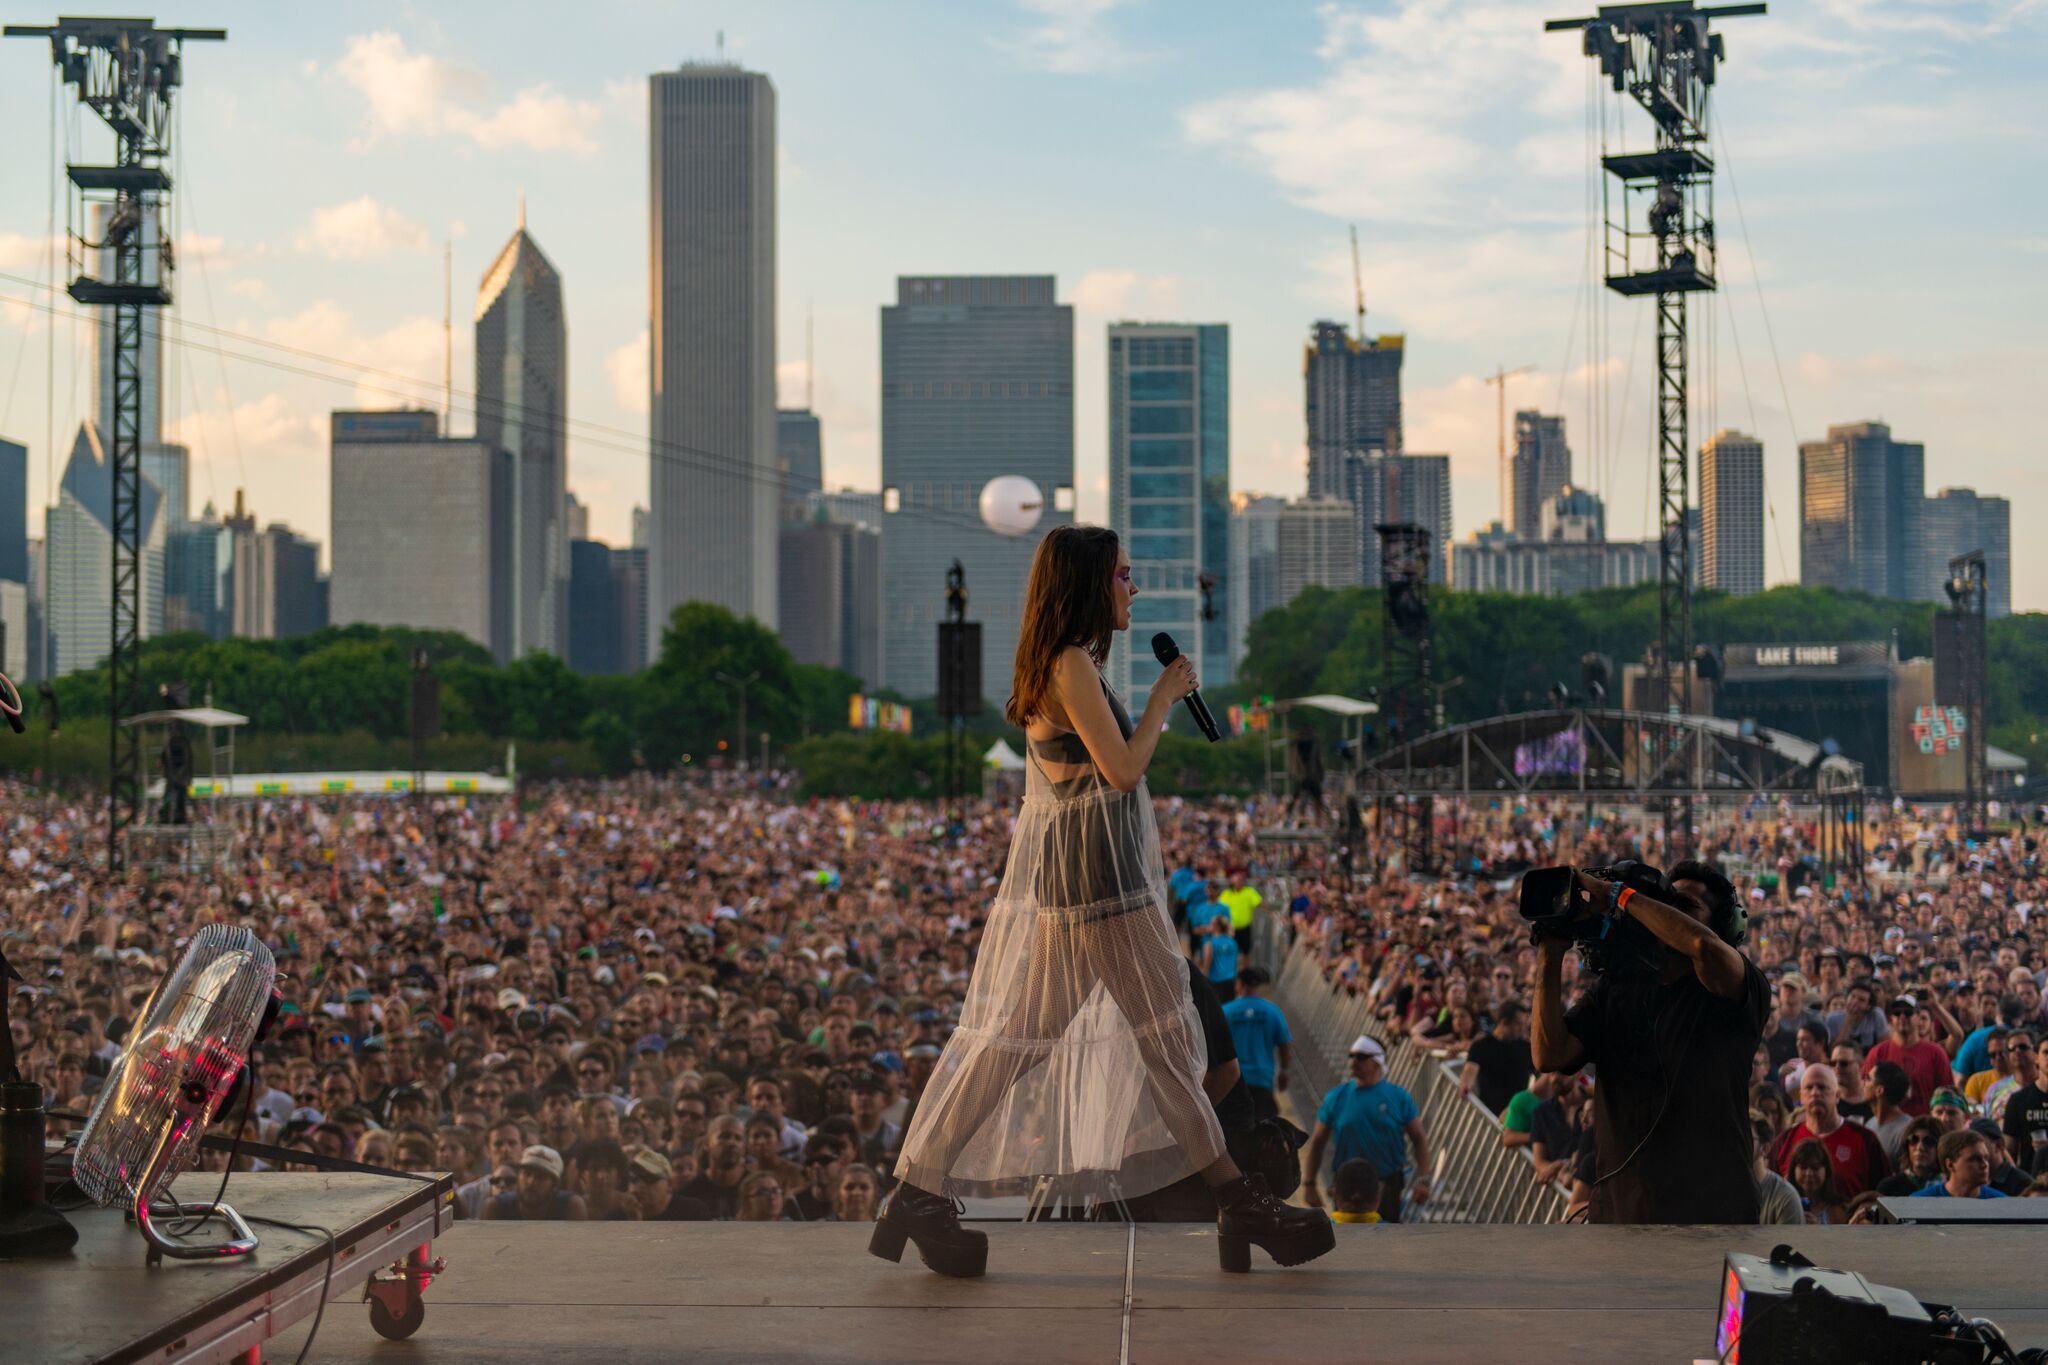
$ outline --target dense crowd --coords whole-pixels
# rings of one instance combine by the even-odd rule
[[[97,808],[6,787],[9,851],[0,864],[0,933],[21,972],[12,1023],[18,1053],[55,1112],[83,1113],[149,991],[203,923],[245,923],[274,947],[286,1009],[259,1051],[258,1084],[215,1131],[385,1168],[455,1172],[463,1218],[869,1220],[888,1189],[902,1134],[963,1002],[984,912],[1003,870],[1014,808],[981,803],[949,817],[924,804],[795,800],[786,777],[540,786],[516,799],[258,802],[235,808],[244,855],[232,873],[112,882],[96,865]],[[2029,1190],[2048,1166],[2048,1020],[2042,996],[2048,886],[2024,822],[1983,844],[1903,807],[1874,823],[1868,875],[1828,885],[1811,853],[1815,834],[1788,809],[1752,808],[1711,819],[1701,851],[1734,871],[1749,907],[1749,954],[1772,978],[1777,999],[1753,1076],[1760,1184],[1803,1219],[1853,1220],[1873,1189]],[[1467,1086],[1504,1119],[1504,1141],[1530,1145],[1542,1180],[1590,1174],[1584,1078],[1533,1074],[1524,1013],[1535,958],[1514,908],[1514,878],[1533,865],[1661,858],[1643,822],[1566,805],[1462,809],[1439,828],[1444,877],[1342,876],[1321,850],[1282,869],[1259,852],[1253,803],[1159,801],[1163,857],[1194,967],[1229,1001],[1247,967],[1250,921],[1266,914],[1308,943],[1337,983],[1370,996],[1383,1032],[1463,1059]],[[1420,1152],[1334,1132],[1331,1191],[1342,1211],[1398,1206]],[[1285,1089],[1285,1023],[1269,1005],[1232,1012],[1264,1029],[1261,1105]],[[1336,1092],[1283,1100],[1304,1128],[1347,1122]],[[1354,1060],[1352,1088],[1380,1074],[1370,1057]]]
[[[1773,997],[1750,1077],[1757,1178],[1767,1221],[1871,1221],[1878,1195],[2048,1195],[2048,971],[2048,881],[2028,812],[2004,811],[1993,835],[1968,839],[1944,809],[1873,808],[1862,868],[1824,870],[1811,813],[1762,804],[1702,816],[1699,856],[1730,871],[1747,911],[1747,953],[1766,976]],[[1563,1182],[1582,1206],[1598,1169],[1587,1097],[1598,1076],[1537,1073],[1532,1064],[1526,1004],[1536,956],[1516,907],[1519,873],[1557,862],[1599,868],[1627,858],[1666,866],[1660,826],[1567,802],[1441,816],[1436,834],[1458,876],[1433,882],[1307,880],[1293,902],[1303,931],[1333,978],[1367,994],[1385,1032],[1459,1062],[1460,1085],[1501,1118],[1503,1144],[1530,1149],[1536,1180]]]

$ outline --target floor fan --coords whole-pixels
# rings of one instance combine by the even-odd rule
[[[150,1249],[149,1258],[206,1259],[249,1254],[259,1243],[244,1219],[225,1203],[178,1203],[167,1194],[172,1177],[195,1163],[202,1134],[238,1088],[252,1043],[275,1006],[275,962],[269,949],[247,928],[212,923],[199,930],[179,964],[156,988],[99,1093],[74,1157],[73,1179],[82,1192],[102,1206],[130,1209]],[[231,1234],[222,1241],[188,1242],[159,1225],[161,1219],[221,1217]]]

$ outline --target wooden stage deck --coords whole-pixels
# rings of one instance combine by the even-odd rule
[[[405,1343],[377,1339],[360,1305],[331,1303],[312,1360],[393,1365],[607,1362],[1230,1362],[1687,1361],[1711,1355],[1722,1254],[1731,1248],[1763,1253],[1786,1240],[1817,1261],[1994,1319],[2017,1346],[2048,1344],[2048,1233],[2039,1227],[1734,1229],[1538,1227],[1340,1227],[1337,1251],[1294,1271],[1259,1263],[1248,1277],[1218,1272],[1213,1232],[1202,1228],[990,1224],[991,1272],[983,1281],[946,1281],[913,1262],[893,1266],[865,1255],[866,1228],[837,1225],[459,1223],[437,1242],[448,1269],[428,1290],[425,1326]],[[268,1359],[290,1363],[304,1329],[275,1340]]]

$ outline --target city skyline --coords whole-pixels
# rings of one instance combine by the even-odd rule
[[[1190,27],[1145,4],[988,6],[922,23],[856,23],[822,5],[772,4],[726,35],[725,56],[774,79],[779,97],[781,402],[803,401],[802,318],[816,315],[816,408],[827,428],[826,483],[879,484],[879,353],[873,318],[897,273],[931,267],[1056,273],[1076,308],[1077,511],[1107,518],[1103,350],[1110,321],[1202,316],[1232,326],[1233,487],[1295,497],[1306,486],[1299,347],[1315,319],[1350,317],[1349,221],[1360,222],[1369,333],[1406,335],[1406,445],[1451,452],[1457,539],[1496,514],[1492,391],[1480,379],[1498,363],[1539,365],[1510,384],[1509,403],[1566,416],[1587,484],[1607,500],[1615,539],[1648,534],[1648,363],[1630,304],[1609,302],[1591,357],[1581,311],[1584,63],[1571,40],[1540,33],[1543,5],[1464,12],[1413,2],[1374,7],[1291,5],[1248,16],[1216,5]],[[594,536],[625,545],[628,509],[645,500],[647,466],[645,432],[646,71],[713,56],[720,17],[705,8],[624,7],[634,51],[537,38],[540,23],[450,4],[429,20],[392,5],[279,19],[250,4],[218,3],[203,16],[232,36],[191,63],[184,92],[180,317],[412,375],[411,386],[355,371],[336,385],[172,346],[166,434],[194,448],[190,504],[225,506],[238,486],[265,512],[323,539],[326,413],[410,399],[438,407],[440,240],[455,229],[456,281],[477,280],[519,189],[562,274],[572,278],[571,391],[570,483],[592,506]],[[2001,144],[2048,23],[2014,5],[1791,6],[1733,29],[1719,86],[1727,253],[1714,420],[1693,433],[1694,447],[1720,425],[1756,432],[1769,454],[1768,582],[1797,581],[1797,446],[1839,423],[1881,419],[1924,442],[1949,483],[2028,505],[2041,477],[2028,468],[2026,394],[2044,346],[2028,304],[2048,267],[2048,241],[2031,229],[2036,143]],[[45,505],[91,386],[67,322],[48,378],[31,288],[0,279],[0,369],[19,369],[0,432],[30,445],[31,500]],[[0,166],[0,272],[39,275],[47,167],[33,154]],[[2015,545],[2014,607],[2048,607],[2048,559]],[[46,126],[40,81],[0,85],[0,110],[30,131]],[[1843,235],[1809,210],[1823,195],[1885,231]],[[1613,375],[1597,442],[1577,369]],[[865,94],[913,71],[932,84],[917,100],[874,103]],[[899,154],[914,141],[922,159],[961,152],[943,187]],[[1772,318],[1767,337],[1744,239],[1753,237]],[[1992,184],[1987,138],[2021,163]],[[44,392],[55,392],[55,450],[45,440]],[[25,43],[9,55],[28,73],[41,58]],[[458,328],[454,372],[472,369]]]

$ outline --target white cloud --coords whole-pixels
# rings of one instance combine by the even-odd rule
[[[520,147],[541,151],[564,150],[587,154],[597,148],[592,134],[603,111],[600,103],[569,98],[544,83],[519,92],[509,101],[492,109],[490,82],[482,71],[426,53],[409,51],[402,36],[387,30],[349,38],[344,55],[332,67],[333,73],[364,100],[367,127],[352,149],[363,152],[385,138],[450,135],[466,138],[485,149]]]
[[[1103,19],[1125,0],[1020,0],[1021,7],[1035,18],[1037,25],[1005,44],[1026,67],[1062,74],[1099,74],[1120,70],[1136,61],[1139,55],[1104,29]]]
[[[626,412],[645,415],[650,409],[649,379],[650,371],[650,334],[644,327],[635,338],[609,352],[604,363],[614,401]]]
[[[171,439],[188,445],[202,459],[232,458],[238,447],[245,462],[252,457],[294,459],[311,458],[322,451],[327,433],[326,414],[308,415],[302,404],[277,391],[231,406],[224,391],[217,388],[205,397],[209,406],[183,415],[167,425]]]
[[[1143,276],[1131,270],[1097,270],[1085,273],[1068,290],[1069,300],[1080,313],[1110,319],[1172,320],[1182,311],[1183,281],[1171,276]]]
[[[594,152],[598,146],[592,135],[602,112],[596,103],[570,99],[545,84],[518,93],[513,100],[486,117],[472,122],[464,120],[459,126],[481,146],[491,149],[517,145],[539,151],[565,150],[580,153]]]
[[[366,194],[354,200],[314,210],[308,225],[297,236],[298,250],[336,260],[377,259],[400,252],[421,252],[430,247],[430,237],[423,227],[405,218],[399,211]]]
[[[1553,7],[1545,0],[1399,0],[1391,12],[1326,7],[1320,53],[1327,70],[1314,83],[1213,99],[1183,111],[1182,130],[1190,141],[1239,153],[1266,171],[1293,201],[1325,213],[1364,220],[1435,222],[1470,215],[1474,194],[1483,202],[1514,176],[1528,173],[1514,145],[1496,134],[1502,121],[1512,121],[1528,138],[1577,121],[1584,112],[1585,61],[1576,42],[1557,35],[1541,42],[1541,22]],[[1562,160],[1546,153],[1541,171]]]
[[[33,271],[39,274],[49,263],[49,254],[53,247],[58,268],[62,270],[65,257],[65,245],[63,237],[47,238],[39,234],[32,235],[0,231],[0,269],[17,272]]]
[[[339,384],[322,386],[317,401],[327,407],[347,406],[350,401],[363,407],[440,406],[444,334],[440,317],[421,315],[405,318],[379,332],[361,330],[352,314],[335,300],[321,299],[291,316],[266,322],[261,330],[267,338],[320,356],[336,358],[381,372],[354,378],[354,395],[344,401]],[[452,334],[456,349],[451,366],[452,374],[463,377],[470,372],[468,328],[457,327]],[[467,425],[464,415],[456,414],[456,426]]]

